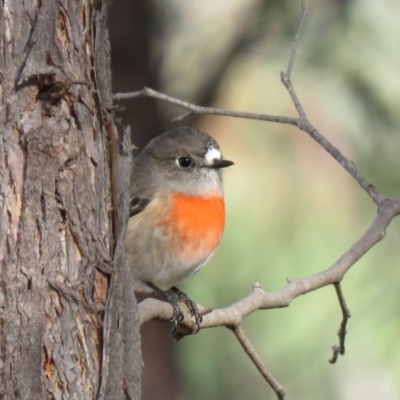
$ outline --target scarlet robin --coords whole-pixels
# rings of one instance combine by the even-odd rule
[[[181,127],[165,133],[151,140],[135,159],[132,172],[130,212],[125,248],[136,291],[155,291],[174,306],[174,327],[182,317],[181,310],[168,292],[170,290],[176,293],[179,299],[185,301],[200,326],[201,318],[194,303],[174,285],[197,272],[210,258],[220,244],[225,224],[225,207],[220,169],[230,166],[233,162],[223,159],[220,148],[216,140],[206,133],[193,128]]]

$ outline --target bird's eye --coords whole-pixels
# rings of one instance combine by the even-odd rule
[[[181,157],[176,160],[177,165],[181,167],[182,168],[189,168],[192,164],[192,159],[188,157]]]

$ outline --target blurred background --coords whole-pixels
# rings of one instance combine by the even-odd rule
[[[290,126],[230,118],[199,116],[185,120],[183,124],[197,127],[210,133],[218,140],[227,158],[236,162],[224,175],[227,207],[227,226],[221,247],[208,265],[181,286],[196,301],[213,308],[225,307],[247,295],[257,280],[267,292],[285,287],[286,278],[299,278],[327,268],[362,235],[376,214],[374,204],[340,166],[305,134]],[[197,104],[247,111],[294,116],[295,110],[280,81],[280,71],[286,69],[290,46],[301,16],[300,1],[266,0],[114,0],[110,12],[109,24],[112,43],[112,66],[115,92],[135,91],[147,86]],[[270,370],[286,389],[288,399],[359,400],[400,400],[400,268],[399,223],[396,219],[387,232],[387,237],[350,270],[342,285],[352,316],[349,322],[345,356],[334,365],[328,363],[341,319],[340,310],[333,287],[328,287],[296,299],[290,308],[257,312],[244,320],[244,328]],[[292,77],[298,95],[312,123],[349,158],[355,161],[362,173],[388,197],[398,197],[400,193],[399,153],[400,105],[400,2],[396,0],[309,0],[310,14],[300,41]],[[175,343],[168,336],[170,325],[151,321],[142,330],[144,358],[144,400],[166,400],[275,399],[275,395],[248,359],[230,331],[223,328],[209,329]],[[134,145],[141,148],[153,137],[173,127],[170,119],[186,111],[152,99],[140,98],[120,103],[127,109],[119,112],[122,124],[131,126]]]

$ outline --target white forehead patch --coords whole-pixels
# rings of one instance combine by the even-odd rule
[[[207,164],[210,165],[212,164],[214,160],[220,160],[222,155],[220,150],[215,148],[212,146],[210,146],[207,151],[205,155],[205,159]]]

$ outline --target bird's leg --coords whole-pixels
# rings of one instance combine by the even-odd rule
[[[176,331],[177,326],[179,322],[183,320],[183,314],[179,306],[177,301],[174,300],[168,292],[164,291],[155,285],[150,282],[146,281],[145,284],[155,292],[161,296],[166,301],[172,306],[173,310],[173,316],[170,321],[171,322],[173,323],[173,327],[170,333],[170,334],[174,334]]]
[[[188,295],[176,287],[175,286],[170,288],[170,290],[174,292],[178,297],[178,301],[182,301],[188,308],[191,314],[191,316],[193,316],[195,320],[195,324],[197,325],[198,329],[196,333],[200,330],[200,325],[202,321],[202,317],[195,302],[192,301],[188,296]]]

